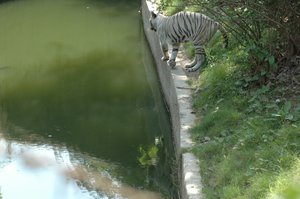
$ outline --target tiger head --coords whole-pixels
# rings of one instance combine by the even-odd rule
[[[149,19],[150,25],[150,29],[156,32],[157,31],[159,16],[159,14],[157,14],[152,11],[151,14],[150,21]]]

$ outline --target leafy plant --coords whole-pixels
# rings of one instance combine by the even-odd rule
[[[157,164],[158,158],[158,152],[159,150],[157,146],[155,145],[153,145],[148,148],[149,149],[144,149],[143,147],[139,147],[139,151],[140,155],[138,159],[140,165],[144,168],[148,168]]]
[[[300,105],[298,105],[298,107],[294,109],[293,110],[291,101],[286,101],[281,107],[277,106],[273,106],[275,107],[275,112],[272,113],[271,116],[272,117],[277,119],[282,122],[286,121],[293,122],[297,121],[299,119],[300,111]]]

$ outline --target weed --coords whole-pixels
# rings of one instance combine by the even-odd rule
[[[147,149],[146,150],[142,147],[139,147],[140,157],[138,158],[139,164],[140,162],[141,167],[146,168],[150,167],[151,166],[155,166],[157,164],[158,158],[158,150],[159,150],[157,146],[156,145],[152,145]]]

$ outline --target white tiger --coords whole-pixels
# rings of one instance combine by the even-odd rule
[[[162,60],[167,62],[170,67],[175,67],[176,63],[175,60],[179,49],[180,43],[185,42],[191,41],[194,45],[195,49],[195,58],[193,62],[185,67],[188,72],[192,72],[198,70],[201,66],[205,59],[205,54],[204,45],[206,45],[217,31],[218,29],[223,34],[225,47],[226,49],[228,45],[228,37],[224,28],[217,22],[202,14],[193,12],[183,12],[183,11],[168,17],[161,14],[156,14],[153,12],[151,12],[150,22],[150,26],[151,30],[157,31],[159,38],[161,47],[163,54]],[[168,44],[172,45],[172,51],[171,56],[169,59],[168,48]]]

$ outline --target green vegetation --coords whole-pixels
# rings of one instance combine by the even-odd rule
[[[146,150],[142,147],[139,147],[140,157],[138,159],[139,164],[144,168],[149,168],[151,166],[155,166],[157,164],[158,156],[158,150],[159,150],[157,146],[155,145],[153,145],[149,147],[150,148]]]
[[[206,67],[202,69],[200,78],[191,84],[201,91],[194,94],[194,106],[200,121],[192,131],[193,138],[197,144],[192,151],[199,157],[202,177],[204,186],[204,193],[208,199],[222,198],[227,199],[239,198],[240,199],[273,198],[296,199],[300,198],[300,82],[300,50],[299,17],[300,3],[292,0],[288,2],[276,0],[248,1],[192,0],[163,0],[161,7],[169,14],[185,9],[201,12],[219,21],[228,31],[230,37],[229,42],[229,49],[222,48],[222,38],[217,34],[206,49],[208,63]],[[187,52],[193,52],[187,44]]]
[[[203,180],[206,186],[204,190],[208,198],[266,198],[268,195],[280,192],[287,194],[284,190],[292,189],[299,184],[300,173],[295,171],[295,167],[299,166],[300,144],[300,109],[299,102],[283,96],[278,98],[277,88],[270,85],[264,85],[260,87],[255,87],[250,89],[247,85],[252,80],[251,76],[247,76],[248,73],[242,69],[240,65],[233,66],[231,64],[216,61],[215,66],[207,68],[204,70],[198,84],[203,90],[195,99],[195,107],[202,117],[200,122],[193,130],[193,135],[195,140],[198,144],[194,147],[193,152],[199,157]],[[295,182],[288,181],[286,176],[294,176]]]

